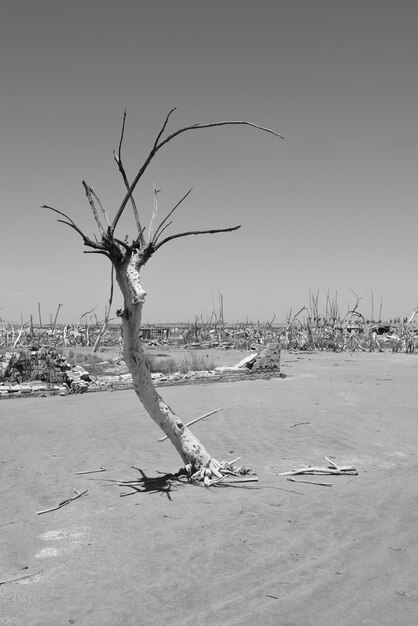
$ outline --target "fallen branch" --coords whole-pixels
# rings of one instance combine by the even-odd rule
[[[291,477],[287,477],[287,480],[290,481],[294,482],[310,484],[314,485],[318,485],[323,486],[332,487],[332,483],[326,482],[318,482],[308,481],[301,479],[296,479]]]
[[[82,475],[95,473],[99,473],[107,470],[105,468],[101,466],[100,469],[97,470],[85,471],[76,472],[76,475]]]
[[[37,514],[39,515],[57,510],[68,504],[74,500],[80,497],[86,493],[87,493],[88,489],[83,490],[85,491],[80,492],[74,488],[75,493],[76,495],[61,502],[56,506],[46,510],[38,511]]]
[[[279,475],[284,476],[290,476],[304,474],[319,474],[342,475],[340,474],[349,475],[358,475],[358,470],[353,466],[339,466],[327,457],[323,458],[328,462],[329,466],[325,467],[315,467],[309,466],[304,468],[294,469],[287,472],[280,473]]]
[[[358,475],[358,471],[354,467],[350,466],[345,466],[338,469],[326,467],[309,467],[291,470],[291,471],[281,473],[278,475],[286,476],[290,476],[304,474],[315,474],[338,475],[344,474],[349,475]]]
[[[198,422],[214,414],[223,410],[223,408],[219,408],[217,409],[212,411],[193,420],[189,422],[185,425],[187,427]],[[169,438],[165,436],[159,439],[158,438],[158,442],[162,442]]]
[[[293,428],[300,425],[310,424],[312,422],[308,421],[303,421],[305,422],[299,422],[294,424],[289,427],[292,428]]]
[[[221,482],[228,484],[242,483],[251,482],[258,482],[258,477],[256,476],[244,477],[233,474],[229,476],[225,475],[218,479],[211,481],[210,486],[215,485]]]

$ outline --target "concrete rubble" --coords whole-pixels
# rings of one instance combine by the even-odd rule
[[[255,372],[263,372],[280,373],[280,369],[281,351],[279,343],[275,342],[276,343],[268,343],[263,349],[258,352],[255,352],[247,356],[234,366],[230,367],[222,366],[216,367],[214,371],[223,372],[233,372],[249,370]]]
[[[51,347],[33,347],[24,351],[7,352],[0,356],[0,397],[16,397],[26,395],[66,395],[70,393],[82,393],[88,390],[91,379],[89,374],[81,365],[71,366],[64,357],[60,355],[56,349]]]
[[[54,348],[48,347],[39,348],[33,347],[29,351],[9,352],[0,356],[0,398],[36,395],[66,395],[70,393],[82,393],[94,391],[127,389],[133,386],[131,374],[123,372],[111,375],[91,376],[87,370],[80,365],[71,365]],[[212,380],[225,380],[230,377],[251,376],[252,372],[262,375],[280,375],[280,344],[271,342],[259,352],[253,352],[233,367],[217,367],[213,370],[190,371],[185,374],[179,372],[169,375],[158,373],[151,373],[155,386],[199,382],[208,382]]]

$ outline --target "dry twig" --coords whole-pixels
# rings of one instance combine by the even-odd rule
[[[68,504],[74,500],[80,497],[86,493],[87,493],[88,489],[83,490],[85,491],[80,492],[74,488],[75,493],[76,495],[61,502],[56,506],[49,509],[38,511],[37,514],[39,515],[57,510]]]
[[[107,470],[105,468],[101,466],[98,470],[84,471],[76,472],[76,475],[82,475],[86,474],[99,473]]]

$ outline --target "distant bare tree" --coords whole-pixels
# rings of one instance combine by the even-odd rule
[[[124,307],[120,314],[123,326],[123,352],[125,361],[132,375],[135,392],[148,413],[170,440],[182,458],[189,476],[196,480],[203,480],[206,486],[210,485],[212,480],[222,478],[223,466],[205,448],[156,391],[150,374],[140,336],[141,317],[146,294],[140,282],[140,270],[162,246],[173,240],[193,235],[225,233],[237,230],[239,225],[220,229],[196,230],[166,235],[167,228],[171,225],[173,213],[190,194],[191,189],[179,200],[164,219],[156,226],[158,210],[158,189],[154,187],[154,210],[146,237],[134,198],[134,190],[153,159],[161,149],[180,135],[188,131],[224,126],[241,125],[250,126],[281,138],[279,134],[272,130],[247,121],[225,121],[210,123],[196,123],[179,129],[170,134],[165,133],[174,108],[168,114],[147,157],[131,183],[128,179],[122,160],[122,148],[125,132],[126,110],[124,114],[118,150],[114,152],[114,158],[124,182],[126,193],[111,223],[99,198],[92,187],[83,180],[83,186],[97,225],[100,237],[92,239],[84,234],[69,216],[57,209],[47,205],[42,207],[52,210],[63,218],[58,220],[76,231],[82,238],[85,246],[92,249],[88,252],[104,255],[111,261],[115,272],[116,280],[123,295]],[[132,208],[138,232],[131,242],[117,238],[115,232],[120,219],[129,202]]]

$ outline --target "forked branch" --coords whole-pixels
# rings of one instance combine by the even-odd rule
[[[124,198],[119,208],[110,228],[110,233],[113,233],[124,210],[126,205],[131,198],[136,186],[148,167],[153,158],[160,149],[179,135],[191,130],[210,128],[228,125],[243,125],[250,126],[263,131],[274,135],[282,139],[284,137],[271,129],[246,121],[241,120],[233,121],[225,121],[210,123],[197,123],[182,128],[169,135],[164,139],[161,138],[166,128],[169,118],[175,109],[172,109],[167,116],[162,128],[158,134],[155,142],[148,156],[130,185]]]
[[[156,149],[159,141],[167,126],[169,119],[174,112],[176,111],[176,106],[169,111],[169,112],[166,117],[162,127],[157,136],[156,140],[154,144],[154,149]]]
[[[159,237],[165,229],[172,222],[167,223],[169,219],[174,212],[180,205],[188,196],[191,192],[193,188],[191,187],[181,199],[177,203],[173,208],[163,220],[157,228],[154,235],[153,240],[154,246],[157,241]]]
[[[154,210],[149,230],[149,239],[147,244],[144,234],[144,229],[141,225],[133,196],[134,190],[153,158],[160,149],[176,137],[188,131],[230,125],[247,125],[282,138],[280,134],[271,129],[244,120],[213,122],[215,123],[198,123],[183,127],[163,138],[169,120],[175,109],[173,108],[167,115],[148,156],[135,177],[132,183],[129,183],[122,161],[122,147],[125,135],[126,111],[124,113],[118,151],[114,151],[114,157],[124,181],[127,191],[111,225],[109,222],[107,214],[99,198],[92,187],[83,180],[83,186],[99,230],[101,240],[93,240],[86,236],[69,216],[54,208],[47,205],[42,206],[57,213],[65,219],[58,220],[75,230],[82,238],[85,245],[93,249],[85,253],[93,253],[104,254],[116,265],[129,258],[135,250],[141,250],[141,267],[155,253],[158,248],[172,240],[192,235],[213,234],[236,231],[241,225],[226,228],[190,231],[174,234],[162,239],[162,234],[171,224],[170,218],[183,201],[190,195],[191,189],[181,198],[156,228],[154,227],[157,215],[157,199],[158,189],[154,188]],[[133,210],[138,230],[138,234],[135,240],[129,246],[127,240],[123,241],[114,236],[115,229],[128,201],[132,203]]]
[[[103,244],[97,242],[93,242],[90,238],[85,235],[69,216],[55,208],[45,204],[40,207],[53,211],[65,218],[65,220],[59,219],[57,221],[66,225],[75,230],[82,238],[85,245],[101,251],[105,250]]]

